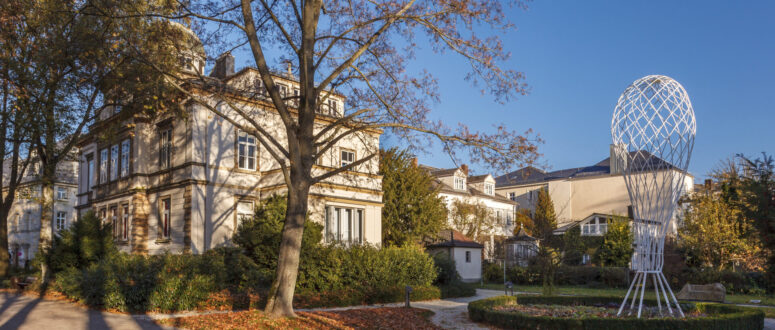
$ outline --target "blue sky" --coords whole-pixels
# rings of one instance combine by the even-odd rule
[[[515,8],[508,13],[519,29],[504,37],[506,49],[513,53],[506,66],[524,72],[531,89],[530,94],[504,105],[494,102],[491,96],[481,94],[463,79],[467,66],[461,58],[452,55],[438,56],[427,50],[419,50],[414,69],[427,68],[439,79],[442,102],[434,106],[434,115],[453,123],[462,121],[477,129],[486,130],[501,122],[519,132],[531,127],[546,140],[540,147],[543,161],[553,169],[591,165],[607,157],[612,113],[619,95],[632,81],[649,74],[663,74],[678,80],[690,94],[697,119],[696,143],[689,170],[700,180],[722,159],[740,153],[756,156],[762,151],[775,154],[775,108],[772,101],[775,87],[775,2],[664,1],[534,1],[526,12]],[[441,167],[452,167],[452,162],[436,148],[419,157],[421,163]],[[388,146],[401,144],[387,136],[382,143]]]

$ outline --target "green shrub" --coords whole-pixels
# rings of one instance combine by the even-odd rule
[[[505,283],[503,268],[500,264],[496,263],[488,263],[484,266],[483,277],[483,281],[490,283]]]
[[[447,299],[445,298],[449,298],[470,297],[476,295],[476,289],[472,285],[460,282],[451,284],[439,286],[441,293],[441,297]]]
[[[47,253],[38,253],[33,262],[37,266],[42,262],[44,257],[48,262],[53,273],[70,268],[84,269],[101,260],[117,254],[112,234],[112,228],[110,224],[104,224],[91,210],[77,221],[73,222],[70,227],[54,236],[53,248]]]
[[[434,284],[441,285],[446,285],[459,282],[460,278],[459,274],[456,269],[456,264],[454,259],[450,257],[447,253],[439,253],[432,256],[437,272],[437,277],[434,282]]]
[[[709,303],[697,303],[693,307],[711,316],[685,319],[675,318],[639,319],[635,318],[602,318],[589,316],[581,318],[567,318],[543,316],[533,316],[522,313],[494,310],[496,306],[511,304],[516,304],[518,298],[520,304],[593,305],[591,304],[621,303],[609,297],[526,296],[498,296],[469,303],[468,308],[470,320],[510,329],[699,329],[703,330],[722,329],[763,329],[764,312],[754,309],[728,305]],[[656,301],[648,301],[649,304],[655,305]]]
[[[405,301],[405,286],[389,286],[385,287],[379,287],[362,290],[348,289],[317,292],[306,292],[294,295],[294,307],[300,308],[336,307],[353,306],[372,304],[393,303]],[[413,287],[410,296],[410,301],[420,301],[440,299],[442,294],[439,288],[434,286],[420,286]]]

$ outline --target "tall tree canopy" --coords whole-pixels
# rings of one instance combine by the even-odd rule
[[[476,132],[463,123],[447,123],[432,119],[431,110],[439,98],[436,81],[428,71],[410,69],[410,63],[418,56],[414,49],[423,44],[436,53],[459,55],[467,62],[469,71],[466,79],[504,103],[527,92],[522,73],[500,66],[509,56],[499,37],[514,30],[503,6],[525,6],[519,1],[466,0],[462,1],[410,0],[378,2],[364,0],[348,1],[298,1],[232,0],[222,1],[194,0],[165,2],[159,7],[112,15],[116,18],[146,17],[150,20],[161,18],[190,21],[201,37],[217,52],[244,50],[250,54],[274,109],[272,115],[279,115],[283,131],[281,136],[266,130],[260,117],[226,94],[254,96],[258,92],[251,87],[241,90],[213,88],[204,93],[196,93],[186,88],[193,82],[172,72],[166,72],[170,82],[189,98],[186,102],[195,102],[226,119],[239,129],[256,136],[261,147],[277,161],[288,188],[288,206],[275,281],[270,289],[266,311],[271,316],[293,316],[292,300],[299,262],[299,249],[308,208],[309,190],[312,185],[369,162],[379,154],[375,145],[352,163],[330,171],[312,173],[313,165],[342,139],[357,140],[382,129],[411,146],[426,146],[431,138],[440,141],[445,151],[456,161],[462,151],[474,162],[483,162],[500,170],[531,163],[537,157],[535,136],[498,125],[490,132]],[[273,80],[272,65],[291,63],[300,88],[298,94],[282,95]],[[347,109],[343,115],[321,121],[326,115],[315,110],[330,97],[332,91],[347,96]],[[213,80],[200,77],[198,85],[213,86]]]
[[[557,229],[557,221],[553,202],[546,187],[539,190],[535,209],[533,219],[535,230],[537,237],[544,239],[550,238],[553,230]]]
[[[380,173],[383,177],[382,182],[384,204],[382,210],[382,243],[388,246],[392,245],[399,246],[409,243],[416,243],[427,237],[434,236],[447,225],[447,213],[446,204],[438,195],[439,188],[434,185],[435,178],[426,171],[418,167],[413,157],[407,151],[392,148],[380,151]]]
[[[460,199],[456,199],[451,203],[450,218],[452,228],[459,231],[468,237],[478,242],[483,243],[489,240],[489,236],[499,225],[498,220],[491,210],[484,204],[480,202]]]

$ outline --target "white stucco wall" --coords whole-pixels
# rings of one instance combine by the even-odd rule
[[[468,282],[480,281],[482,274],[481,272],[482,268],[481,249],[473,248],[464,248],[456,247],[451,249],[453,258],[455,261],[457,270],[462,280]],[[470,262],[466,262],[466,252],[469,252],[471,256]]]

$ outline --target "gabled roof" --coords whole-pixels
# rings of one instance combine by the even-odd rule
[[[569,230],[575,227],[590,221],[595,217],[613,218],[615,215],[611,214],[597,213],[593,213],[582,219],[569,222],[558,228],[552,231],[552,235],[562,235]],[[627,218],[631,221],[633,219]]]
[[[437,168],[425,165],[418,165],[418,167],[427,171],[432,175],[438,178],[443,177],[451,176],[455,174],[458,170],[458,168],[453,168],[445,169]]]
[[[505,186],[520,185],[545,182],[560,179],[565,179],[605,175],[610,175],[610,156],[593,165],[589,166],[565,169],[548,172],[530,166],[496,177],[496,186],[501,187]],[[658,170],[669,169],[676,169],[673,165],[654,155],[644,151],[639,154],[636,152],[628,152],[628,158],[633,168],[643,168],[647,166]]]
[[[467,181],[465,190],[459,190],[441,181],[440,178],[448,177],[454,175],[459,168],[441,169],[425,165],[418,165],[418,167],[427,171],[437,179],[434,182],[435,187],[439,187],[439,192],[464,196],[487,198],[496,201],[516,205],[516,203],[508,198],[497,194],[491,195],[487,194],[480,190],[472,187],[468,184],[483,181],[488,177],[492,176],[489,174],[474,176],[468,176],[466,180]]]
[[[531,236],[527,234],[527,233],[523,227],[521,227],[519,231],[515,236],[510,237],[505,241],[537,241],[540,239]]]
[[[485,175],[469,176],[466,180],[470,183],[474,183],[483,182],[489,177],[493,177],[489,174],[483,174]]]
[[[439,234],[437,239],[437,243],[431,244],[427,246],[428,248],[449,247],[483,248],[483,245],[474,241],[458,231],[450,229],[447,230],[442,230]]]

